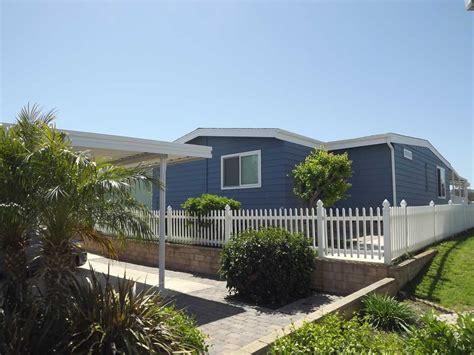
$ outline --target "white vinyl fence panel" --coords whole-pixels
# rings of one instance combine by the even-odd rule
[[[458,204],[436,205],[433,203],[428,206],[417,206],[409,207],[402,201],[401,207],[394,207],[390,208],[391,252],[392,259],[399,257],[406,253],[412,253],[461,232],[474,227],[474,205],[470,204]]]
[[[345,209],[336,209],[323,210],[324,215],[323,220],[325,221],[324,226],[324,255],[328,257],[332,257],[348,259],[364,259],[370,261],[383,261],[383,256],[384,239],[382,227],[383,223],[383,216],[380,208]]]
[[[319,257],[376,262],[382,262],[389,264],[395,259],[407,253],[412,253],[470,228],[474,228],[474,204],[454,204],[436,205],[432,203],[428,206],[407,206],[404,200],[399,207],[390,207],[387,199],[381,208],[325,209],[319,200],[316,209],[301,208],[297,209],[245,209],[232,211],[227,205],[225,210],[212,211],[209,215],[201,217],[192,216],[182,210],[167,209],[165,225],[168,242],[218,247],[222,247],[230,238],[245,231],[271,227],[282,228],[294,233],[300,233],[311,240],[312,247],[317,248]],[[159,211],[152,211],[149,222],[155,239],[159,239]]]

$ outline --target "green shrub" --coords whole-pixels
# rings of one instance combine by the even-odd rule
[[[180,206],[190,214],[200,216],[204,216],[215,210],[224,210],[226,205],[229,205],[232,210],[240,209],[241,203],[233,199],[222,196],[215,195],[211,194],[202,194],[201,196],[189,198]]]
[[[369,294],[362,301],[364,305],[363,312],[368,322],[377,328],[383,330],[394,331],[406,330],[408,326],[417,320],[416,314],[412,308],[407,303],[399,302],[395,298],[385,295]]]
[[[467,315],[459,316],[456,324],[452,325],[437,319],[433,313],[429,313],[422,318],[422,326],[410,328],[409,335],[406,346],[406,352],[414,354],[432,354],[436,353],[443,354],[474,354],[474,322],[473,315]]]
[[[326,316],[320,323],[307,323],[294,332],[286,336],[279,338],[274,344],[271,350],[271,354],[356,354],[379,353],[389,354],[400,353],[403,348],[403,342],[401,338],[394,333],[387,333],[375,330],[366,320],[355,317],[348,321],[345,320],[336,314]]]
[[[226,280],[229,291],[234,292],[246,300],[261,304],[273,304],[278,305],[283,304],[292,299],[307,295],[310,291],[310,280],[311,274],[314,269],[314,260],[315,254],[310,245],[310,241],[301,234],[292,234],[285,230],[272,228],[256,231],[248,231],[233,237],[223,250],[221,257],[221,266],[220,273]]]
[[[150,353],[202,353],[208,351],[203,336],[196,327],[193,321],[173,307],[165,304],[162,298],[150,288],[144,291],[136,292],[136,283],[125,278],[119,279],[114,289],[109,275],[104,276],[104,280],[99,280],[92,268],[88,282],[77,280],[71,284],[71,295],[74,301],[71,303],[68,314],[72,335],[65,346],[67,353],[96,353],[100,354],[117,353],[123,354]]]

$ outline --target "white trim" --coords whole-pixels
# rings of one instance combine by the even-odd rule
[[[447,197],[447,187],[446,170],[444,167],[436,165],[436,181],[437,195],[438,199],[446,199]],[[440,196],[439,193],[439,187],[438,182],[439,184],[438,177],[438,170],[442,171],[443,172],[442,176],[444,177],[444,196]]]
[[[174,143],[185,143],[195,138],[203,136],[226,137],[247,137],[270,138],[275,138],[281,140],[290,142],[309,147],[314,148],[322,146],[324,143],[321,141],[313,139],[308,137],[284,130],[276,128],[199,128],[175,140]]]
[[[412,151],[406,148],[403,149],[403,154],[404,158],[408,159],[409,160],[413,160],[413,155]]]
[[[465,0],[465,5],[467,10],[474,11],[474,1],[472,0]]]
[[[391,152],[391,172],[392,182],[393,206],[397,206],[397,199],[396,180],[396,175],[395,156],[394,149],[391,143],[387,139],[386,143],[388,146]]]
[[[250,151],[230,154],[221,156],[221,164],[220,168],[221,172],[221,190],[245,189],[254,188],[260,188],[262,184],[261,163],[261,150],[257,150],[253,151]],[[250,184],[242,185],[241,182],[241,157],[251,156],[253,155],[257,155],[257,159],[258,163],[257,165],[258,169],[258,183],[254,184]],[[239,157],[239,186],[232,186],[224,187],[224,159],[231,158],[233,157]]]
[[[121,136],[88,132],[84,132],[68,130],[60,130],[68,134],[74,147],[90,149],[103,149],[122,150],[134,152],[141,152],[161,154],[173,156],[184,156],[204,158],[212,158],[212,148],[210,147],[199,145],[184,144],[154,140]]]

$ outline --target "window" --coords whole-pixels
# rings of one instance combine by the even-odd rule
[[[227,189],[250,188],[261,187],[261,150],[248,152],[221,156],[221,189]]]
[[[446,198],[446,178],[445,169],[441,167],[437,166],[437,184],[438,198]]]
[[[428,173],[428,164],[426,163],[424,164],[425,178],[425,189],[427,193],[429,190]]]
[[[407,149],[405,149],[403,150],[404,154],[404,157],[410,160],[414,159],[413,158],[412,153],[413,152]]]

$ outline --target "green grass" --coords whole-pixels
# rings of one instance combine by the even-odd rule
[[[472,310],[474,307],[474,229],[467,232],[454,238],[433,247],[438,250],[438,254],[430,265],[413,281],[409,287],[410,291],[417,297],[425,299],[439,304],[442,306],[458,311]]]

